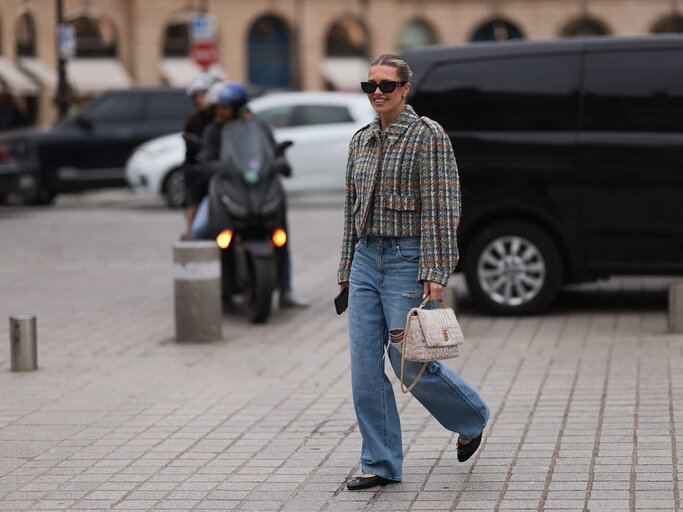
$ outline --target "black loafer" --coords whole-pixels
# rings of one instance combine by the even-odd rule
[[[481,443],[482,435],[484,433],[480,433],[477,437],[473,438],[468,444],[462,444],[458,441],[457,448],[457,457],[459,462],[464,462],[468,460],[477,450]]]
[[[351,480],[347,484],[347,489],[352,491],[361,490],[378,486],[385,486],[394,483],[399,482],[394,480],[384,478],[380,476],[375,475],[370,477],[362,477],[364,476],[357,477]]]

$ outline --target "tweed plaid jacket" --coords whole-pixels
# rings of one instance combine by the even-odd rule
[[[441,126],[427,117],[418,117],[410,105],[406,105],[405,109],[393,123],[382,133],[379,117],[356,133],[351,140],[346,175],[344,218],[344,230],[338,276],[338,283],[349,281],[355,246],[360,236],[369,235],[392,237],[421,237],[421,251],[417,280],[436,282],[445,285],[458,262],[456,232],[459,222],[461,201],[457,166],[450,140]]]

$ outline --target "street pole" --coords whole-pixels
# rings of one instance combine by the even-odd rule
[[[58,119],[61,120],[66,117],[69,107],[69,96],[66,66],[66,60],[61,50],[58,37],[58,46],[57,50],[58,54],[58,63],[57,67],[58,75],[58,80],[55,101],[58,111]],[[57,33],[59,34],[64,19],[63,16],[63,0],[56,0],[57,18]]]
[[[296,0],[295,5],[295,24],[298,28],[294,33],[294,44],[289,57],[292,69],[294,70],[295,80],[290,80],[290,86],[294,86],[298,90],[305,89],[308,82],[304,76],[305,64],[305,60],[307,52],[306,37],[306,24],[305,15],[306,11],[304,3],[304,0]],[[297,58],[294,57],[297,54]]]

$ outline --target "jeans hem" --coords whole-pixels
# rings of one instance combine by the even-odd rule
[[[372,474],[387,479],[397,482],[403,481],[401,476],[397,477],[393,475],[390,475],[386,473],[378,472],[371,468],[367,468],[361,467],[361,470],[363,474]]]

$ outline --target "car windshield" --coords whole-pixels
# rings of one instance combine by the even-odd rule
[[[96,122],[115,123],[134,123],[140,120],[142,113],[144,97],[141,93],[126,93],[124,94],[105,94],[95,99],[87,104],[81,109],[69,116],[65,122],[72,121],[79,117],[86,117],[92,121]]]
[[[83,115],[89,116],[92,110],[96,108],[98,104],[102,102],[103,97],[100,96],[76,108],[71,108],[67,114],[63,119],[56,122],[56,126],[64,126],[69,124],[73,124],[74,120],[79,117]]]

